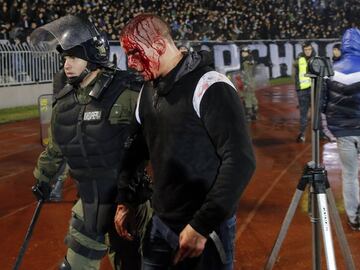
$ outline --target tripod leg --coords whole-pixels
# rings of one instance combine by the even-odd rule
[[[43,200],[39,200],[38,202],[31,221],[25,236],[24,241],[21,247],[18,255],[16,259],[15,264],[13,268],[13,270],[18,270],[22,261],[22,259],[25,253],[31,237],[35,226],[37,221],[43,204]]]
[[[324,245],[327,264],[327,269],[330,270],[337,270],[336,265],[332,236],[331,231],[330,220],[328,214],[328,210],[326,193],[319,193],[318,195],[317,193],[318,205],[319,213],[321,220],[322,229]]]
[[[313,190],[313,188],[311,185],[310,190],[309,196],[310,212],[310,218],[312,225],[312,247],[313,269],[316,270],[321,270],[321,248],[320,227],[320,222],[318,208],[318,203],[316,195]]]
[[[292,199],[292,200],[285,217],[273,248],[271,253],[268,259],[264,269],[268,270],[272,269],[275,263],[282,244],[294,215],[300,200],[303,192],[303,190],[297,189],[296,190],[296,191]]]
[[[338,238],[341,249],[342,254],[345,260],[346,268],[348,270],[356,270],[353,260],[350,248],[346,239],[344,231],[342,226],[340,217],[338,212],[336,208],[335,200],[332,192],[330,188],[329,187],[326,191],[327,196],[329,203],[329,207],[331,216],[334,222],[336,234]]]

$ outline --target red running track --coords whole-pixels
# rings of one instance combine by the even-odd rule
[[[298,128],[298,112],[295,92],[293,86],[275,86],[257,90],[260,107],[258,120],[250,125],[252,136],[257,158],[257,169],[239,204],[236,240],[235,270],[259,270],[263,268],[272,248],[301,175],[303,167],[311,158],[311,143],[299,144],[295,142]],[[42,150],[40,143],[39,119],[0,125],[0,246],[0,270],[12,269],[36,204],[30,189],[34,181],[32,173],[37,157]],[[66,252],[66,247],[63,242],[67,230],[71,207],[75,199],[75,188],[70,179],[66,184],[64,192],[64,201],[60,203],[49,203],[44,205],[20,269],[29,270],[55,270]],[[307,193],[305,191],[283,244],[274,270],[304,270],[312,269],[312,241],[311,224],[307,212]],[[341,172],[335,143],[326,143],[321,145],[321,156],[328,172],[328,176],[356,267],[360,270],[360,232],[352,232],[346,224],[343,203],[341,195]],[[339,270],[346,269],[336,236],[333,234],[336,259]],[[105,257],[102,269],[107,270],[111,269]],[[326,269],[325,256],[322,260],[322,269]],[[310,130],[306,136],[310,138]]]

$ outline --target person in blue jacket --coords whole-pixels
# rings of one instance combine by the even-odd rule
[[[337,139],[337,143],[342,169],[343,193],[345,208],[348,219],[348,223],[353,230],[360,230],[360,200],[359,189],[358,166],[359,165],[358,156],[360,149],[360,30],[357,28],[350,28],[343,35],[341,48],[342,52],[341,59],[334,63],[334,75],[331,79],[327,81],[327,104],[325,112],[329,129]]]

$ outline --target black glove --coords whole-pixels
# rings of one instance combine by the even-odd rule
[[[35,196],[39,202],[41,200],[45,201],[48,201],[50,197],[51,189],[49,183],[41,181],[42,182],[39,182],[35,185],[32,187],[32,191]]]
[[[153,192],[151,179],[145,171],[141,171],[134,174],[131,181],[131,184],[125,186],[118,189],[118,193],[116,201],[119,204],[125,204],[129,207],[135,208],[139,205],[144,203],[151,198]]]
[[[144,169],[143,171],[139,170],[134,176],[135,178],[132,182],[130,189],[133,190],[132,199],[137,205],[145,203],[145,202],[151,198],[153,192],[151,179]]]

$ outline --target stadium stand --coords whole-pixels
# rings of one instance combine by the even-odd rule
[[[153,12],[165,18],[171,26],[174,39],[204,41],[213,40],[217,41],[269,39],[286,39],[337,38],[342,35],[343,30],[356,24],[360,15],[360,7],[357,0],[337,0],[333,1],[297,0],[286,1],[282,0],[260,0],[256,1],[246,0],[229,0],[225,1],[207,0],[184,1],[178,0],[137,0],[121,1],[101,0],[97,1],[91,0],[76,1],[72,0],[24,0],[12,1],[0,0],[1,5],[0,16],[0,39],[7,39],[13,42],[18,39],[22,42],[27,41],[29,35],[35,28],[67,14],[83,14],[91,16],[96,25],[106,34],[110,40],[117,40],[118,34],[125,22],[140,12]]]

